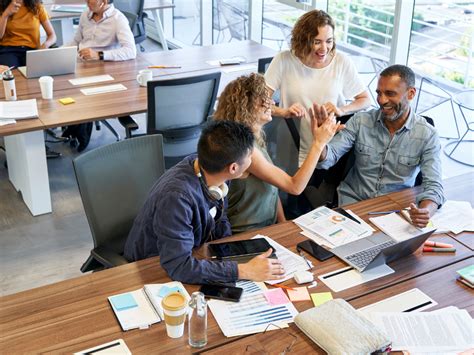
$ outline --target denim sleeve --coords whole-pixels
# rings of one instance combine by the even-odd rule
[[[327,145],[327,152],[326,157],[323,161],[319,162],[316,168],[319,169],[328,169],[337,163],[338,160],[347,152],[351,149],[355,142],[358,132],[358,128],[359,124],[355,115],[346,123],[346,127],[341,131],[336,134],[333,138]]]
[[[422,182],[423,192],[417,196],[416,200],[417,204],[423,200],[430,200],[438,204],[439,208],[445,201],[442,183],[441,159],[440,158],[441,146],[437,131],[433,130],[431,135],[427,140],[420,161],[420,167],[423,179]]]
[[[196,216],[199,215],[197,206],[192,204],[187,196],[177,192],[175,193],[168,193],[161,199],[157,205],[157,210],[154,215],[154,230],[157,236],[157,241],[160,252],[160,261],[161,265],[166,271],[170,277],[174,280],[192,284],[200,284],[204,283],[208,280],[227,282],[235,282],[238,277],[237,262],[221,262],[205,260],[199,260],[192,256],[192,251],[195,244],[195,240],[194,231],[205,226],[195,226],[196,221],[203,222]]]
[[[218,239],[232,235],[231,226],[230,222],[226,213],[228,206],[228,198],[224,198],[224,209],[223,214],[219,221],[216,222],[215,229],[215,235],[217,239]]]

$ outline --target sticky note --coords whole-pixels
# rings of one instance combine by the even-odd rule
[[[311,298],[315,306],[318,306],[323,304],[327,302],[328,301],[333,299],[332,294],[331,292],[325,292],[321,293],[313,293],[311,294]]]
[[[292,302],[298,301],[302,301],[311,300],[310,296],[306,287],[295,287],[293,291],[288,289],[287,291],[289,298]]]
[[[138,306],[132,294],[130,293],[127,293],[119,295],[111,297],[110,298],[110,299],[114,306],[117,311],[120,311],[136,307]]]
[[[290,302],[288,298],[282,289],[279,288],[275,289],[269,290],[264,293],[264,295],[270,305],[276,305],[285,304]]]
[[[162,286],[160,289],[158,296],[160,297],[164,297],[170,293],[175,292],[182,292],[181,288],[178,286],[170,287],[166,286]]]
[[[63,98],[59,99],[59,102],[64,105],[71,104],[75,102],[76,101],[72,98],[68,97],[69,98]]]

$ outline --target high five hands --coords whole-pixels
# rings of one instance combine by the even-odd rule
[[[312,107],[308,109],[310,119],[313,136],[325,144],[331,140],[335,133],[345,128],[345,125],[341,124],[340,122],[336,122],[336,120],[334,112],[328,113],[324,105],[318,105],[317,103],[313,103]]]

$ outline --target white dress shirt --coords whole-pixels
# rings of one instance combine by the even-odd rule
[[[88,9],[82,13],[77,31],[71,44],[79,47],[79,50],[83,48],[90,48],[96,51],[102,51],[104,54],[104,60],[111,61],[122,61],[136,58],[136,47],[133,34],[130,28],[129,23],[125,15],[118,10],[111,3],[108,8],[104,13],[102,19],[97,22],[92,19],[93,12]]]

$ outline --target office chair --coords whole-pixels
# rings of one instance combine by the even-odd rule
[[[114,0],[114,6],[124,14],[127,18],[135,40],[135,44],[139,45],[141,53],[145,51],[145,48],[140,44],[146,40],[146,35],[144,21],[147,15],[144,11],[144,0]],[[135,14],[136,18],[133,17]]]
[[[129,140],[125,140],[95,149],[79,156],[72,161],[81,197],[90,228],[94,244],[90,255],[81,268],[82,272],[109,268],[127,263],[126,259],[122,256],[125,242],[135,218],[147,197],[150,189],[158,178],[164,173],[163,148],[162,150],[163,139],[161,135],[151,135]]]
[[[154,134],[158,133],[163,135],[163,145],[166,169],[173,166],[186,156],[197,151],[197,143],[203,125],[212,113],[217,94],[221,73],[219,72],[191,77],[176,79],[149,81],[147,87],[148,93],[147,134]],[[128,126],[125,126],[127,136],[133,137]]]

